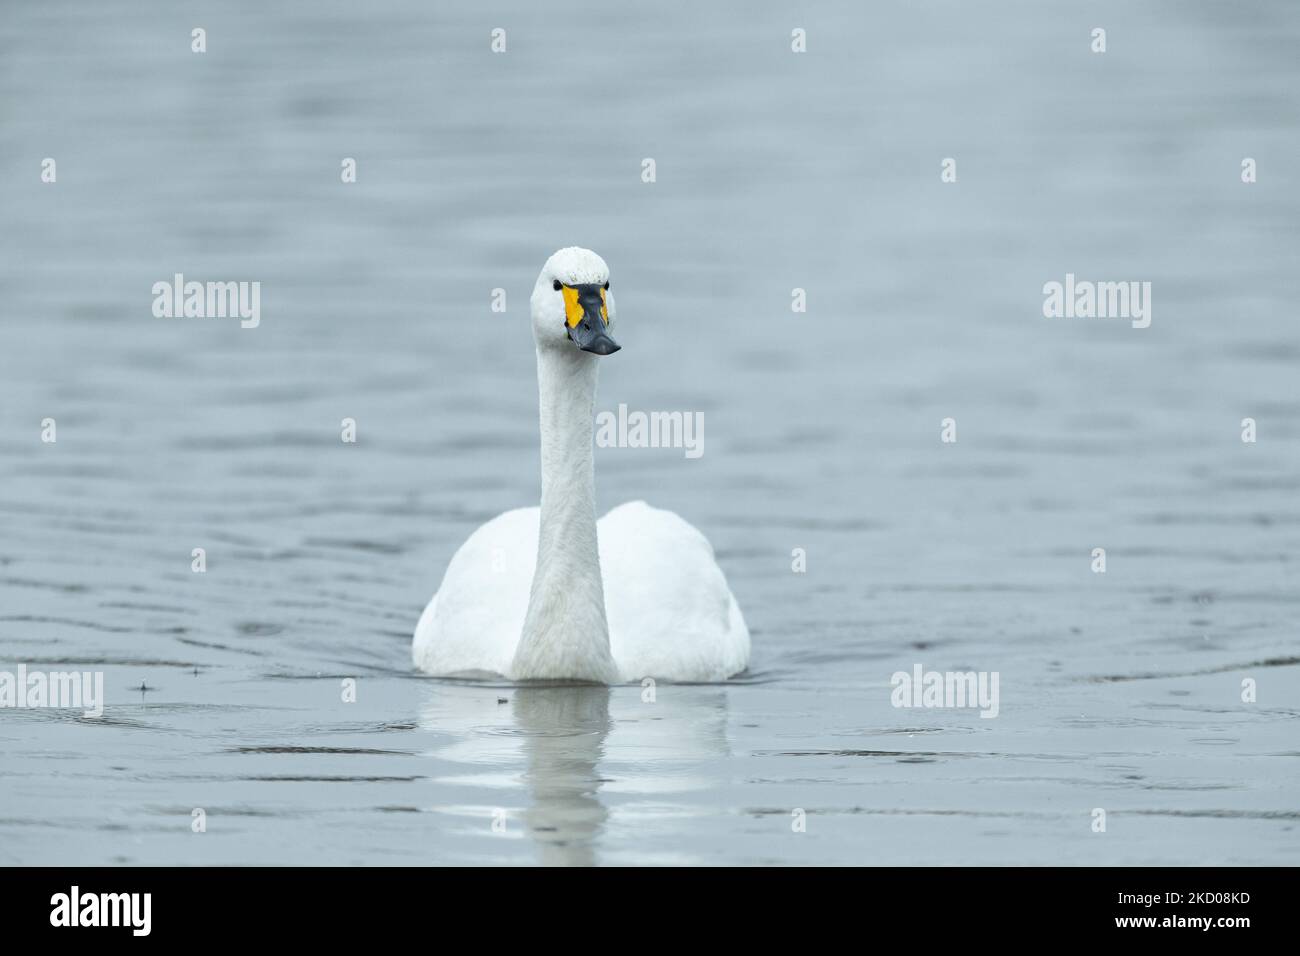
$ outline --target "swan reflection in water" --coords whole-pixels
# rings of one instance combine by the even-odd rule
[[[508,824],[510,831],[522,830],[546,865],[587,865],[611,861],[601,845],[612,811],[624,817],[637,817],[643,832],[683,814],[714,812],[687,800],[690,794],[706,793],[719,784],[713,774],[729,757],[727,689],[723,686],[661,685],[649,694],[639,687],[537,683],[520,684],[498,693],[509,697],[510,707],[488,705],[474,685],[436,684],[420,716],[423,728],[450,737],[436,755],[473,771],[442,780],[490,788],[490,794],[473,808],[439,808],[447,812],[480,814],[485,806],[501,805],[503,788],[511,794]],[[487,828],[474,827],[488,839],[496,839]],[[679,853],[659,862],[683,862]],[[646,857],[643,844],[637,859]]]
[[[526,763],[523,779],[531,797],[522,819],[529,835],[539,849],[542,863],[549,865],[591,865],[595,863],[595,841],[609,814],[597,793],[601,783],[598,769],[610,727],[609,688],[601,685],[574,686],[522,686],[513,691],[512,712],[518,732],[524,736]]]

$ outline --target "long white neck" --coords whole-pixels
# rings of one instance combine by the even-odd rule
[[[542,486],[538,554],[526,618],[510,676],[514,679],[573,679],[615,683],[619,678],[610,651],[597,539],[594,482],[592,417],[597,375],[597,358],[576,348],[538,347]]]

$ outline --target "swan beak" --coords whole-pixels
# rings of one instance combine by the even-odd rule
[[[621,349],[608,333],[608,312],[605,302],[605,289],[595,283],[574,286],[563,286],[563,292],[568,336],[581,350],[598,355],[609,355]]]

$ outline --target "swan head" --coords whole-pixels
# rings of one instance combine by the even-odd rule
[[[608,267],[602,258],[592,251],[578,247],[568,247],[555,252],[542,268],[531,297],[531,312],[535,339],[539,347],[579,350],[597,355],[608,355],[621,349],[611,334],[615,319],[615,303],[610,287]]]

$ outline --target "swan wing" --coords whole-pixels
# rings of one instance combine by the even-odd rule
[[[526,615],[538,544],[539,508],[533,507],[508,511],[482,525],[465,541],[451,559],[439,589],[425,609],[417,625],[411,652],[416,666],[427,673],[442,676],[483,672],[508,675]]]
[[[605,514],[598,523],[598,539],[612,654],[625,681],[638,681],[645,677],[684,681],[719,681],[746,669],[751,644],[746,624],[705,535],[675,513],[637,501],[624,504]]]

